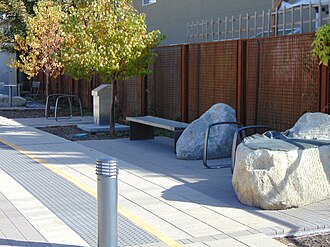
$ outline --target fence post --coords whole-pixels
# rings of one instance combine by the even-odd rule
[[[92,83],[95,77],[94,75],[91,80],[88,81],[88,94],[87,96],[88,100],[87,105],[88,103],[88,109],[91,110],[92,108],[92,97],[91,93],[92,89]]]
[[[188,67],[189,49],[189,45],[182,45],[181,48],[181,121],[186,122],[188,122],[188,74]]]
[[[260,83],[260,40],[257,40],[257,52],[256,57],[257,55],[256,75],[256,90],[255,107],[255,125],[259,124],[258,123],[258,119],[259,101],[259,95],[260,87],[259,89]]]
[[[320,111],[325,113],[329,112],[328,105],[328,96],[329,98],[328,91],[328,86],[327,88],[328,81],[328,67],[324,65],[323,64],[320,68],[320,107]]]
[[[141,115],[147,115],[147,75],[142,77],[141,78]]]
[[[243,76],[244,78],[243,71],[244,71],[243,66],[244,62],[243,59],[246,59],[244,55],[244,44],[246,44],[246,41],[240,40],[237,43],[237,85],[236,94],[237,92],[236,99],[236,107],[237,121],[241,123],[246,120],[243,117],[243,99],[244,95],[243,88]]]

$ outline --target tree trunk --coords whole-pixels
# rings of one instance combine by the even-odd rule
[[[116,96],[115,88],[117,88],[116,85],[116,80],[112,80],[111,86],[112,85],[111,91],[112,91],[111,95],[110,116],[110,130],[114,135],[115,133],[115,94]]]
[[[45,85],[46,83],[45,89],[45,93],[47,97],[49,94],[49,74],[47,73],[45,73],[46,78],[46,82]]]
[[[283,0],[272,0],[272,11],[274,11],[280,7],[282,3],[283,2]],[[284,1],[285,3],[286,2],[288,1]]]

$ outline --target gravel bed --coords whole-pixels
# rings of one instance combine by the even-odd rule
[[[330,245],[330,234],[323,234],[317,235],[313,234],[315,235],[309,235],[298,237],[293,237],[277,238],[275,239],[286,245],[290,247],[329,247]]]
[[[15,119],[16,118],[38,118],[45,117],[45,113],[44,109],[17,109],[15,110],[0,110],[0,116],[4,116],[3,117]]]
[[[91,133],[86,132],[78,128],[74,125],[70,125],[68,126],[44,127],[37,128],[43,131],[62,137],[71,141],[92,140],[99,140],[119,138],[124,138],[129,136],[129,131],[118,131],[114,134],[109,132]],[[20,110],[16,109],[17,110],[0,110],[0,116],[13,119],[18,118],[41,118],[45,117],[43,109],[24,109]]]
[[[71,141],[92,140],[102,140],[107,139],[124,138],[129,137],[129,131],[116,131],[114,135],[110,132],[111,131],[107,132],[89,133],[82,130],[73,125],[69,125],[71,126],[67,126],[45,127],[41,127],[37,129],[62,137]]]

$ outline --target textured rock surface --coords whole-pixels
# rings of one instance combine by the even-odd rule
[[[27,102],[26,99],[23,98],[19,96],[16,96],[12,97],[12,106],[14,107],[21,106],[25,106]],[[6,95],[0,94],[0,106],[9,106],[9,97]]]
[[[289,129],[288,131],[290,136],[297,138],[314,139],[321,139],[330,140],[330,115],[318,112],[314,113],[305,113],[296,123],[293,128]]]
[[[235,110],[231,107],[223,103],[219,103],[214,105],[198,119],[192,122],[184,131],[177,142],[176,150],[177,158],[182,159],[194,160],[203,158],[203,153],[205,134],[208,125],[217,122],[231,121],[235,122],[236,120]],[[219,125],[211,128],[209,139],[208,152],[208,158],[218,158],[231,156],[231,147],[234,133],[237,128],[236,125]]]
[[[294,149],[287,151],[260,149],[251,149],[242,142],[237,149],[235,167],[233,175],[232,183],[238,198],[242,203],[266,209],[286,209],[294,207],[298,207],[326,199],[330,197],[330,188],[329,184],[330,174],[330,145],[324,145],[316,148],[300,149]]]

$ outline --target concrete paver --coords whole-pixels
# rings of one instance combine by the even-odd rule
[[[41,160],[51,168],[57,169],[67,179],[75,179],[84,189],[92,193],[96,191],[96,179],[94,168],[95,159],[105,156],[117,157],[120,161],[119,186],[119,205],[130,214],[138,219],[134,222],[144,224],[149,231],[160,232],[170,240],[166,243],[171,246],[171,240],[184,246],[261,246],[282,246],[284,245],[272,239],[273,235],[316,230],[320,228],[327,229],[330,224],[330,219],[326,217],[330,211],[329,200],[324,202],[308,206],[300,209],[283,211],[266,211],[242,205],[237,200],[231,185],[231,174],[230,169],[209,170],[203,168],[201,161],[187,161],[177,160],[172,151],[172,140],[164,138],[131,142],[125,139],[71,142],[28,126],[29,121],[25,119],[23,124],[10,120],[0,118],[0,139],[14,145],[31,157]],[[28,197],[24,199],[14,196],[8,200],[16,202],[18,211],[28,214],[30,218],[25,216],[34,227],[39,226],[34,221],[36,216],[31,208],[26,208],[26,204],[35,205],[35,201]],[[48,234],[48,238],[54,240],[61,237],[55,234]],[[165,245],[160,243],[154,243],[147,245],[139,245],[146,247]],[[209,161],[214,164],[221,162],[228,163],[228,160]],[[41,235],[46,239],[47,233],[40,231]],[[312,223],[304,223],[305,218],[311,220]]]
[[[190,247],[205,247],[210,246],[205,244],[206,243],[192,243],[190,244],[185,244],[185,246]]]
[[[302,208],[283,211],[267,211],[245,206],[238,202],[231,187],[230,181],[226,181],[228,169],[222,169],[221,171],[213,170],[211,171],[217,175],[217,184],[214,184],[212,174],[210,175],[210,179],[205,181],[203,178],[204,173],[210,172],[210,170],[204,170],[200,169],[201,165],[201,161],[197,161],[198,168],[195,161],[189,161],[189,172],[194,175],[198,174],[199,178],[202,179],[199,183],[203,183],[207,184],[208,191],[204,191],[205,188],[192,185],[186,181],[185,185],[199,192],[204,192],[204,196],[208,196],[214,199],[207,202],[200,202],[200,204],[220,214],[235,220],[247,226],[253,226],[253,228],[262,230],[268,227],[287,227],[294,230],[300,229],[308,226],[315,227],[315,223],[311,223],[306,222],[304,217],[316,220],[316,219],[320,220],[326,211],[322,206],[322,212],[314,210],[316,209],[309,209],[309,206]],[[133,145],[138,146],[142,146],[146,143],[157,142],[157,145],[159,140],[130,142],[125,140],[116,140],[113,142],[109,141],[105,141],[98,147],[96,147],[97,143],[93,141],[79,142],[85,145],[91,147],[93,144],[94,148],[109,154],[120,158],[126,160],[130,159],[131,154],[128,156],[123,153],[120,147],[125,143],[126,145],[126,150],[131,150],[128,146]],[[181,161],[175,161],[175,157],[173,155],[162,150],[164,152],[159,152],[163,159],[165,155],[168,157],[172,155],[172,163],[162,160],[158,161],[157,174],[167,174],[167,171],[171,169],[171,166],[179,166],[187,164],[187,162]],[[153,169],[157,170],[151,165],[157,161],[151,159],[148,163],[145,158],[142,161],[137,158],[134,163],[143,168]],[[229,197],[224,197],[222,193],[215,193],[222,189],[227,188],[228,193],[232,193],[233,196]],[[150,152],[157,152],[155,143],[149,149],[153,148]],[[309,210],[313,210],[313,215],[312,217],[307,214]],[[185,176],[181,176],[179,181],[185,180]],[[275,231],[275,234],[279,234],[284,230]],[[181,190],[176,189],[174,192],[181,193]],[[294,212],[298,211],[302,213],[300,215]],[[221,206],[221,202],[228,206]],[[142,152],[142,147],[141,149],[136,152]],[[327,199],[324,203],[329,202]],[[172,187],[170,191],[174,191]],[[188,194],[186,190],[184,194]]]
[[[249,235],[238,237],[236,239],[243,243],[244,243],[249,246],[258,247],[263,247],[266,245],[263,243],[267,242],[270,246],[277,247],[283,246],[284,245],[275,240],[271,239],[269,239],[269,237],[262,234],[252,234],[254,235]]]
[[[0,190],[4,197],[12,204],[14,209],[20,214],[19,216],[21,220],[25,219],[27,224],[14,224],[15,220],[7,218],[6,222],[0,226],[2,232],[9,241],[18,241],[37,242],[44,239],[47,243],[80,246],[89,246],[86,242],[70,228],[65,224],[48,209],[35,198],[26,190],[6,173],[0,169]],[[39,238],[34,238],[34,236],[38,236]],[[26,232],[25,236],[22,232]]]
[[[226,239],[211,241],[204,242],[207,246],[212,247],[226,246],[231,247],[244,247],[249,246],[235,239],[231,238],[228,238]],[[267,244],[267,246],[270,246],[268,243]],[[264,241],[266,242],[268,241]]]

